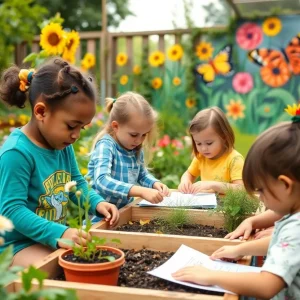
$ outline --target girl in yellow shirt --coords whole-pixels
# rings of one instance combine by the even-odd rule
[[[223,111],[217,107],[214,107],[202,110],[201,109],[190,123],[189,132],[191,134],[192,140],[194,158],[187,171],[182,175],[180,184],[178,188],[180,192],[194,194],[200,192],[211,190],[220,193],[224,193],[226,189],[230,187],[235,188],[243,185],[242,176],[242,171],[244,163],[244,159],[242,155],[234,149],[234,142],[235,140],[234,133]],[[198,177],[201,177],[201,181],[194,182]]]

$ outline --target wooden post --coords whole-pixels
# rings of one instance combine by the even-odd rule
[[[104,106],[106,94],[106,69],[107,65],[106,56],[106,52],[107,42],[106,44],[107,36],[107,17],[106,4],[106,0],[102,0],[102,32],[100,56],[101,63],[100,72],[100,76],[101,80],[100,84],[101,92],[100,91],[101,99],[101,105]]]

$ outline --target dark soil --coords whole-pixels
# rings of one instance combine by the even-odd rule
[[[179,227],[169,226],[161,223],[160,220],[155,219],[150,221],[150,223],[142,225],[137,221],[132,221],[131,224],[125,224],[116,228],[117,231],[138,232],[155,233],[164,234],[181,235],[192,236],[211,237],[218,238],[224,238],[225,235],[227,235],[228,231],[224,229],[220,228],[216,228],[212,226],[195,224],[189,224],[183,225]]]
[[[118,286],[140,288],[158,290],[180,292],[184,292],[202,294],[219,295],[223,295],[223,293],[213,292],[204,290],[200,290],[195,288],[185,286],[161,279],[146,273],[161,265],[169,259],[174,253],[172,252],[164,252],[154,251],[143,249],[138,251],[132,250],[123,250],[125,254],[125,263],[121,268],[119,277]],[[65,280],[64,274],[62,274],[54,279],[58,280]]]
[[[117,259],[121,256],[110,251],[104,250],[103,249],[99,258],[99,255],[100,251],[96,252],[95,258],[90,260],[87,260],[76,256],[72,253],[64,256],[63,259],[70,262],[87,264],[94,263],[105,263],[109,261],[109,260],[104,257],[108,256],[112,256],[116,259]]]

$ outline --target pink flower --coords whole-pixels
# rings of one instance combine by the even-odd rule
[[[168,146],[171,142],[170,137],[167,135],[165,135],[159,140],[158,145],[158,146],[163,148],[164,147]]]
[[[238,72],[234,77],[232,82],[233,88],[236,92],[241,94],[245,94],[251,91],[253,87],[253,79],[251,74],[246,72]]]
[[[171,143],[174,148],[183,149],[183,143],[179,140],[173,139],[171,142]]]
[[[241,48],[245,50],[252,50],[255,48],[262,42],[263,38],[263,33],[261,28],[256,24],[251,22],[247,22],[240,26],[236,33],[236,41]]]
[[[282,242],[281,245],[282,248],[287,248],[289,244],[290,243],[284,242]]]

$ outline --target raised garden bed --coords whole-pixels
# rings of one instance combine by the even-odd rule
[[[80,299],[85,299],[88,297],[89,300],[96,299],[101,295],[101,300],[117,300],[122,299],[139,300],[143,297],[148,300],[185,299],[201,300],[216,299],[237,300],[239,296],[230,294],[220,295],[213,295],[177,292],[173,291],[157,290],[141,288],[123,287],[120,286],[116,287],[100,285],[84,284],[53,280],[48,279],[44,283],[45,288],[55,287],[58,288],[69,288],[76,289]],[[183,244],[199,250],[206,254],[210,254],[221,246],[231,244],[237,244],[241,242],[237,241],[230,241],[222,239],[166,235],[148,234],[121,232],[92,229],[90,234],[109,239],[117,238],[121,240],[121,248],[126,249],[133,249],[138,250],[147,249],[146,253],[152,253],[147,250],[167,252],[174,252]],[[57,250],[42,261],[36,263],[35,266],[49,273],[49,278],[55,278],[63,272],[58,263],[58,256],[63,250]],[[17,289],[21,288],[20,280],[18,280],[7,287],[11,289]],[[125,275],[121,276],[119,280],[121,285],[128,275],[125,269]],[[250,264],[250,258],[241,261],[241,263]],[[160,254],[156,253],[155,255],[163,255],[165,260],[169,254]],[[34,288],[38,288],[38,283],[33,283]],[[152,281],[162,281],[154,277]],[[151,287],[151,283],[147,283],[147,288]],[[133,252],[135,256],[140,252]],[[142,256],[141,260],[145,259]]]

